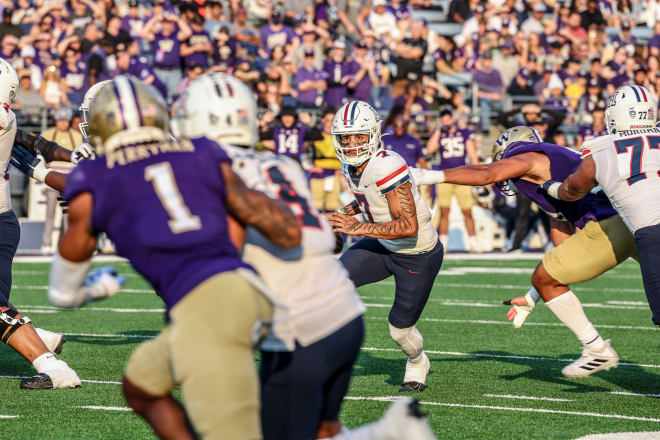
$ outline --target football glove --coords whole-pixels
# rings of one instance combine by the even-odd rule
[[[92,146],[89,143],[85,142],[73,149],[71,156],[71,162],[76,165],[83,160],[88,159],[95,159],[95,152]]]
[[[104,266],[93,270],[88,274],[83,283],[83,287],[85,290],[85,302],[101,299],[113,296],[117,294],[122,286],[126,281],[126,277],[118,274],[115,268],[111,266]]]
[[[533,309],[540,298],[540,296],[536,290],[532,287],[524,297],[519,297],[504,301],[503,304],[513,306],[507,314],[508,319],[513,321],[513,326],[516,328],[520,328],[523,324]],[[511,317],[513,311],[515,311],[515,316]]]
[[[46,175],[52,171],[52,170],[48,168],[44,159],[42,156],[34,156],[24,148],[20,146],[13,146],[10,163],[26,175],[33,178],[38,181],[45,182]]]

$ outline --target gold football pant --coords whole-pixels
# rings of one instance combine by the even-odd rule
[[[186,411],[197,433],[205,439],[227,439],[250,440],[261,439],[259,382],[253,355],[252,334],[255,323],[259,320],[270,321],[272,312],[271,305],[263,294],[249,284],[238,270],[220,274],[208,279],[190,292],[170,310],[171,323],[154,339],[143,343],[129,357],[125,375],[132,383],[150,394],[160,396],[167,394],[180,384]]]

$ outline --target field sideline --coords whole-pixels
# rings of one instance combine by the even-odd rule
[[[622,359],[619,367],[584,380],[565,380],[559,370],[581,354],[578,341],[543,305],[536,308],[523,328],[515,330],[507,321],[501,300],[526,293],[531,273],[539,258],[518,255],[504,259],[453,257],[445,262],[419,325],[432,365],[425,392],[418,394],[438,438],[572,438],[599,433],[654,431],[660,436],[660,328],[652,325],[637,263],[630,261],[596,279],[573,288],[600,333],[610,340]],[[118,385],[128,354],[142,341],[155,335],[164,326],[162,302],[125,261],[111,263],[129,279],[119,295],[72,312],[51,307],[45,296],[49,265],[38,258],[22,258],[14,264],[14,284],[11,299],[37,326],[69,335],[62,356],[84,381],[80,389],[43,391],[19,390],[17,378],[34,374],[32,367],[10,348],[0,345],[0,420],[1,438],[49,439],[152,438],[149,427],[127,409]],[[377,419],[388,406],[403,378],[405,359],[388,335],[387,316],[393,297],[393,280],[358,289],[368,309],[365,318],[367,334],[342,415],[343,422],[351,428]]]

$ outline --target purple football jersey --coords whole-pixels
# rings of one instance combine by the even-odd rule
[[[559,219],[570,221],[581,229],[590,221],[598,221],[616,214],[607,197],[602,191],[596,194],[591,193],[579,200],[574,202],[560,201],[550,196],[536,184],[519,178],[513,178],[512,180],[518,190],[539,206],[543,210]],[[543,143],[515,142],[508,146],[502,156],[503,160],[523,153],[534,152],[545,154],[550,159],[550,173],[552,179],[559,182],[563,181],[578,168],[581,162],[580,154],[573,150],[553,144]]]
[[[417,167],[417,162],[419,158],[424,156],[422,149],[422,145],[420,141],[414,137],[406,133],[403,136],[399,137],[394,134],[390,128],[385,132],[389,135],[382,137],[382,142],[385,149],[393,151],[403,157],[409,167]]]
[[[341,83],[342,79],[350,74],[350,64],[345,62],[337,63],[332,60],[325,60],[323,66],[322,70],[326,73],[328,85],[325,96],[325,101],[329,106],[339,107],[346,102],[348,95],[348,90],[347,85]]]
[[[300,161],[304,148],[304,140],[308,127],[304,124],[300,122],[296,122],[293,126],[287,128],[283,126],[276,126],[273,130],[273,138],[275,145],[275,153],[285,155]]]
[[[178,30],[167,36],[165,36],[161,33],[157,33],[154,39],[153,46],[155,51],[154,62],[154,67],[164,69],[171,69],[180,68],[181,61],[180,52],[180,42],[177,37]]]
[[[230,163],[230,159],[216,143],[204,137],[190,141],[168,142],[129,146],[93,160],[84,161],[72,171],[68,178],[65,196],[69,201],[81,193],[90,192],[93,198],[92,226],[95,233],[105,232],[116,247],[118,254],[128,259],[136,270],[149,282],[170,309],[192,289],[210,277],[219,273],[249,266],[242,262],[229,237],[227,218],[225,183],[219,167],[222,162]]]
[[[466,145],[468,140],[474,139],[474,134],[471,130],[466,128],[450,132],[442,131],[439,140],[440,146],[436,154],[432,165],[432,169],[439,170],[443,170],[466,165],[467,161],[467,156]]]

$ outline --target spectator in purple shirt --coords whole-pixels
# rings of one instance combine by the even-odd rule
[[[338,108],[346,102],[348,98],[348,89],[347,85],[350,79],[350,73],[351,65],[345,61],[345,44],[341,41],[335,41],[330,52],[330,57],[324,61],[323,70],[327,76],[327,90],[325,96],[325,102],[330,106]]]
[[[72,49],[68,49],[65,53],[64,58],[64,62],[60,69],[60,74],[67,88],[67,97],[73,107],[78,108],[82,102],[85,92],[89,87],[86,73],[87,67],[85,63],[80,60],[80,54]]]
[[[165,85],[170,97],[175,95],[178,84],[182,80],[181,61],[181,42],[186,41],[192,33],[191,29],[183,19],[172,13],[166,11],[161,14],[154,15],[147,23],[141,33],[141,37],[154,44],[154,60],[153,64],[156,74]],[[155,29],[160,24],[160,31]]]
[[[657,21],[654,26],[653,31],[654,29],[654,34],[649,41],[648,44],[649,51],[652,56],[660,57],[660,21]]]
[[[130,45],[119,44],[116,49],[116,58],[118,74],[123,74],[135,76],[145,83],[154,86],[161,94],[165,99],[167,96],[167,90],[163,82],[158,78],[150,65],[139,59],[137,55],[139,51],[137,41],[134,40]]]
[[[213,53],[213,47],[210,36],[208,34],[203,28],[204,24],[204,18],[199,15],[195,15],[191,23],[191,36],[181,46],[181,55],[183,56],[186,65],[193,63],[205,69],[209,66],[209,58]]]
[[[298,37],[290,27],[283,24],[283,14],[278,10],[274,10],[271,14],[268,24],[262,27],[260,31],[260,35],[262,43],[260,50],[260,57],[267,59],[270,57],[270,53],[273,47],[278,46],[284,46],[291,45],[291,47],[287,49],[286,53],[292,53],[300,42]]]
[[[215,64],[211,67],[211,71],[230,72],[234,68],[236,61],[237,44],[235,38],[231,36],[228,28],[222,27],[215,36],[213,60]]]
[[[390,127],[386,128],[385,132],[386,136],[383,137],[382,141],[384,149],[394,151],[403,157],[409,167],[413,167],[426,168],[426,162],[423,151],[421,142],[407,132],[409,123],[401,114],[395,116]]]
[[[353,59],[350,63],[350,79],[348,83],[348,90],[352,91],[351,96],[353,100],[371,101],[371,96],[372,86],[376,86],[380,83],[376,71],[376,60],[368,54],[367,48],[365,42],[359,41],[355,46]]]
[[[491,111],[495,107],[500,107],[503,96],[502,90],[503,84],[501,77],[498,71],[492,69],[492,55],[489,51],[483,54],[480,68],[477,69],[473,76],[473,82],[478,85],[478,96],[481,113],[481,128],[485,134],[490,131],[491,120],[490,122]]]
[[[145,20],[139,16],[139,4],[137,0],[130,0],[128,14],[124,16],[121,20],[121,28],[128,32],[131,37],[135,39],[140,37],[140,33],[145,24]]]
[[[295,77],[295,81],[297,89],[297,102],[304,107],[320,107],[323,102],[324,93],[327,88],[326,80],[327,76],[325,72],[314,67],[314,51],[308,51],[304,53],[304,60],[303,65],[298,70]]]
[[[403,117],[407,120],[414,118],[421,113],[429,110],[430,108],[427,102],[422,97],[422,87],[420,82],[415,80],[416,81],[409,81],[405,88],[404,94],[397,97],[394,101],[394,106],[401,106],[403,109]]]

